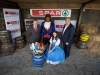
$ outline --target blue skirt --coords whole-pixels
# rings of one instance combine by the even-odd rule
[[[63,50],[58,46],[56,46],[56,48],[50,53],[48,53],[49,48],[47,48],[45,54],[46,60],[52,62],[52,63],[59,62],[64,62],[65,58],[65,55]]]

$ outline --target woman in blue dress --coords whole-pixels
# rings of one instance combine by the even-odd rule
[[[50,38],[50,44],[49,48],[47,48],[45,53],[46,61],[47,63],[54,64],[59,64],[60,62],[64,62],[65,58],[65,56],[64,51],[60,48],[59,43],[60,45],[60,39],[58,38],[58,34],[55,30],[53,33],[53,37]]]

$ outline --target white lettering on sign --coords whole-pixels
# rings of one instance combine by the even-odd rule
[[[51,10],[50,15],[54,15],[56,14],[52,11]]]
[[[58,15],[61,15],[61,11],[41,11],[43,10],[39,11],[39,15],[47,15],[45,14],[56,15],[54,16]]]
[[[56,11],[56,15],[61,15],[61,11]]]
[[[49,11],[45,11],[45,15],[50,13],[49,12]]]
[[[39,11],[39,15],[43,15],[43,11]]]

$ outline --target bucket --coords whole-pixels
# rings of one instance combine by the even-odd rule
[[[89,34],[84,32],[80,35],[80,41],[83,42],[87,42],[89,39]]]

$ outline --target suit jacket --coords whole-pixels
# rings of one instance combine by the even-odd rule
[[[62,36],[62,40],[64,44],[67,42],[70,44],[72,43],[75,31],[75,30],[74,26],[70,23],[70,24],[67,28]],[[65,26],[64,27],[65,29]]]
[[[38,32],[36,32],[33,26],[28,29],[28,34],[31,41],[31,43],[40,42],[41,38],[41,27],[39,26],[37,26],[38,30]]]

